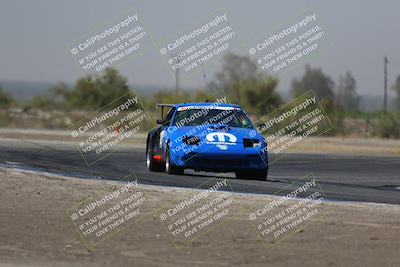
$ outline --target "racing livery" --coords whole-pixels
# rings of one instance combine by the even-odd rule
[[[163,110],[166,106],[169,110],[165,118],[157,121],[158,127],[148,133],[146,145],[146,161],[149,171],[165,171],[170,174],[182,174],[185,169],[192,169],[196,171],[229,172],[235,172],[237,178],[249,179],[266,180],[268,171],[268,162],[267,145],[262,135],[257,132],[240,106],[231,104],[209,103],[187,103],[174,105],[166,104],[158,104],[157,107],[161,107],[163,118]]]

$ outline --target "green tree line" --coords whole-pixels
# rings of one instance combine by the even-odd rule
[[[162,90],[154,93],[152,97],[141,97],[142,102],[149,110],[154,110],[156,103],[203,102],[216,92],[221,91],[226,93],[230,102],[240,104],[250,114],[256,116],[265,115],[273,111],[284,103],[283,99],[276,90],[279,81],[276,77],[270,76],[259,72],[255,63],[248,57],[229,53],[223,59],[221,71],[217,72],[214,78],[207,86],[207,90],[201,89],[195,91],[181,90],[177,92],[173,90]],[[61,83],[49,89],[45,95],[36,96],[27,103],[19,103],[0,88],[0,108],[22,106],[26,109],[33,109],[84,110],[91,111],[96,110],[112,102],[109,109],[121,104],[134,95],[133,90],[129,87],[127,79],[121,75],[114,69],[108,69],[102,76],[86,76],[78,79],[72,88],[68,88],[66,84]],[[349,71],[339,78],[337,87],[333,80],[320,69],[306,65],[303,76],[292,80],[290,91],[292,97],[297,97],[312,89],[317,96],[323,108],[335,125],[335,130],[331,134],[344,132],[343,119],[350,114],[359,113],[359,98],[355,79]],[[376,135],[384,137],[399,137],[400,129],[398,116],[387,112],[381,112],[375,118],[376,124],[373,128],[378,129]],[[392,88],[398,94],[397,103],[400,111],[400,74]]]

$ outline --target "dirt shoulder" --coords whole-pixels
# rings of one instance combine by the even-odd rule
[[[226,222],[180,249],[176,249],[160,219],[153,211],[169,201],[173,201],[183,194],[193,194],[197,191],[171,188],[159,188],[152,186],[139,186],[151,202],[151,207],[143,210],[147,215],[142,219],[94,247],[89,249],[85,246],[66,211],[90,196],[111,193],[121,183],[106,181],[76,179],[17,172],[12,170],[0,169],[0,185],[1,189],[0,202],[0,265],[5,266],[188,266],[382,266],[399,266],[400,241],[399,237],[400,225],[400,207],[391,205],[363,204],[323,203],[321,209],[324,215],[305,227],[270,247],[261,241],[253,226],[249,222],[248,215],[242,208],[253,209],[261,206],[275,198],[264,196],[236,195],[238,212],[229,217]]]

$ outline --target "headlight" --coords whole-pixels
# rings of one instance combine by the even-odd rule
[[[243,142],[245,148],[249,147],[253,147],[253,148],[261,146],[260,145],[260,140],[256,139],[251,139],[245,138],[244,137]]]
[[[199,137],[195,136],[186,136],[181,140],[187,145],[195,145],[199,144],[200,140]]]

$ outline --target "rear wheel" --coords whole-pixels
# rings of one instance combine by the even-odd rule
[[[166,156],[165,171],[169,174],[171,174],[180,175],[184,173],[184,168],[177,166],[173,164],[170,155],[169,150],[168,148],[166,152]]]
[[[268,174],[268,170],[265,170],[261,171],[239,171],[235,172],[236,178],[241,179],[255,180],[266,181],[267,179]]]

